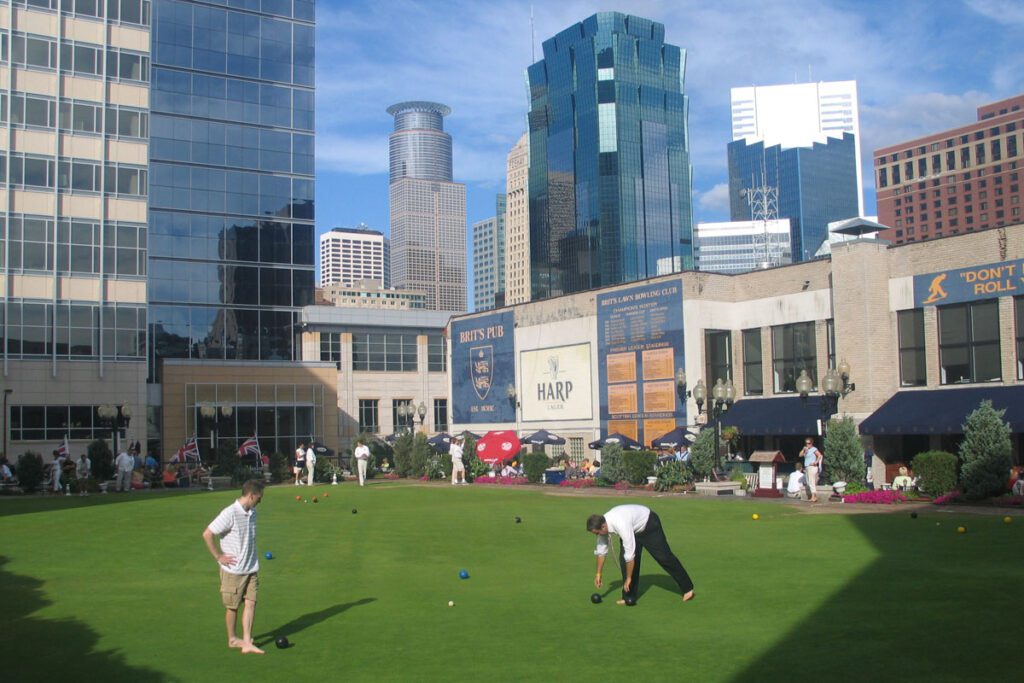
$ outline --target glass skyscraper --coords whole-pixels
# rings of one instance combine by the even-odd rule
[[[602,12],[570,27],[543,43],[544,58],[529,67],[529,207],[532,295],[535,299],[657,276],[659,263],[676,263],[683,268],[692,268],[691,175],[687,120],[689,103],[684,93],[685,51],[664,41],[664,24],[616,12]]]
[[[314,2],[310,0],[154,0],[152,7],[152,46],[149,239],[149,306],[151,380],[159,381],[159,359],[292,360],[300,357],[295,341],[298,308],[314,302]]]
[[[815,142],[812,146],[786,149],[779,145],[765,146],[763,142],[734,141],[728,145],[728,160],[731,221],[751,220],[752,216],[747,199],[747,190],[769,185],[778,189],[778,219],[790,219],[792,255],[793,261],[811,260],[827,236],[830,222],[856,217],[859,210],[855,135],[844,133],[842,139],[830,138],[824,143]]]
[[[423,291],[427,297],[427,308],[437,310],[466,311],[466,216],[465,185],[453,182],[451,137],[443,129],[443,119],[452,111],[444,104],[421,101],[397,103],[386,110],[394,117],[394,131],[389,135],[390,177],[389,194],[392,259],[391,283],[396,288]]]

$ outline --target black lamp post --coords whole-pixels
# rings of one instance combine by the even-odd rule
[[[840,362],[836,368],[829,368],[821,382],[821,400],[820,405],[822,426],[821,430],[823,439],[827,431],[827,423],[831,417],[837,413],[839,400],[855,390],[855,383],[850,382],[850,365],[845,359]],[[813,382],[804,368],[796,381],[796,387],[801,399],[805,404],[814,387]]]
[[[5,388],[3,392],[3,450],[2,455],[10,460],[7,450],[8,446],[8,397],[13,393],[13,389]]]
[[[422,400],[417,407],[416,412],[418,415],[421,429],[425,423],[425,419],[427,411],[427,407]]]
[[[130,406],[126,404],[121,406],[109,404],[102,404],[97,409],[97,413],[101,424],[112,430],[112,439],[114,455],[117,456],[119,450],[118,445],[119,434],[121,430],[127,429],[131,421],[132,413]]]
[[[715,466],[717,470],[721,465],[720,454],[721,432],[721,418],[731,407],[735,401],[736,390],[731,380],[727,382],[719,378],[711,391],[711,398],[709,402],[707,389],[702,380],[698,380],[691,393],[697,404],[698,414],[703,411],[703,407],[707,402],[707,411],[709,418],[714,421],[715,435]]]

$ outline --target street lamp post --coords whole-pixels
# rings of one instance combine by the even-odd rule
[[[855,390],[855,383],[850,382],[851,367],[844,358],[836,368],[829,368],[821,382],[821,436],[825,438],[827,430],[827,423],[838,411],[839,400]],[[806,404],[808,398],[814,387],[811,379],[804,368],[796,381],[796,387],[802,401]]]
[[[127,429],[130,423],[132,415],[132,411],[130,406],[126,404],[121,406],[109,404],[103,404],[96,409],[101,423],[112,431],[112,436],[113,450],[116,458],[118,447],[119,432],[123,429]]]
[[[699,379],[691,393],[697,404],[699,415],[706,402],[708,418],[714,421],[715,437],[715,466],[718,470],[721,466],[720,452],[721,434],[721,418],[732,406],[735,401],[736,390],[731,380],[726,382],[719,377],[711,391],[711,400],[708,402],[708,393],[703,381]]]
[[[13,390],[9,388],[5,388],[3,392],[3,450],[2,455],[10,460],[7,450],[8,446],[8,398],[13,392]]]
[[[427,408],[425,402],[421,401],[417,407],[416,412],[418,415],[421,429],[425,428],[424,427]]]

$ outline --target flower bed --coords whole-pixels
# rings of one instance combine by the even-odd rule
[[[574,479],[568,480],[562,480],[559,485],[561,487],[568,487],[576,489],[592,487],[596,485],[596,481],[593,479]]]
[[[383,478],[389,480],[396,480],[400,478],[397,472],[391,472],[383,475]]]
[[[965,499],[960,491],[952,491],[944,495],[937,497],[932,503],[938,505],[960,504],[960,503],[980,506],[1001,507],[1019,507],[1024,505],[1024,496],[1005,495],[994,498],[972,501]]]
[[[474,478],[472,484],[497,485],[507,486],[514,485],[522,485],[530,483],[525,477],[496,477],[482,476]]]
[[[887,490],[873,490],[847,495],[843,497],[843,503],[893,504],[899,502],[905,502],[907,499],[905,495],[899,491]]]

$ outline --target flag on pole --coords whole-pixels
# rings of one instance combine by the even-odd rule
[[[255,456],[258,460],[262,454],[257,439],[254,435],[242,443],[238,450],[238,456],[243,457],[250,455]]]
[[[174,463],[199,462],[200,458],[200,453],[195,436],[189,438],[172,459],[171,462]]]
[[[66,434],[64,438],[56,450],[58,454],[58,457],[70,457],[70,451]]]

